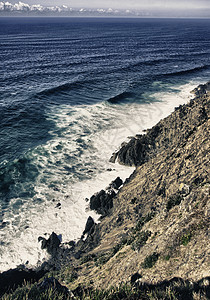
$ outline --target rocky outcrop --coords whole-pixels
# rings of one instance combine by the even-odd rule
[[[121,164],[132,166],[136,166],[141,165],[162,151],[169,149],[173,149],[175,147],[184,145],[188,139],[197,129],[201,125],[207,120],[209,111],[207,92],[210,88],[210,82],[205,85],[202,85],[195,89],[194,91],[196,98],[192,100],[187,104],[178,106],[173,113],[163,120],[161,120],[158,124],[147,130],[146,134],[142,135],[137,135],[131,139],[128,143],[124,143],[118,152],[114,153],[110,159],[111,163],[117,161]],[[197,99],[201,99],[198,102]]]
[[[92,217],[90,216],[89,216],[86,223],[85,230],[83,231],[83,235],[87,234],[91,234],[92,233],[94,229],[93,228],[95,224],[95,223]]]
[[[109,189],[113,189],[117,190],[122,186],[123,182],[121,178],[119,177],[118,177],[113,181],[112,181],[108,188]]]
[[[100,192],[94,195],[90,198],[90,208],[91,210],[95,210],[98,214],[105,215],[107,214],[109,210],[113,207],[113,199],[116,195],[116,194],[113,190],[106,192],[105,190],[101,190]]]
[[[59,246],[61,243],[60,239],[58,238],[57,233],[56,235],[53,231],[52,233],[49,238],[49,239],[46,240],[45,238],[41,237],[38,238],[38,241],[41,241],[41,247],[42,249],[46,249],[48,253],[52,255],[53,256],[55,256],[59,248]]]
[[[90,209],[93,210],[94,210],[99,214],[103,216],[107,215],[112,207],[113,207],[113,199],[116,195],[118,191],[118,189],[122,186],[123,182],[121,178],[119,177],[118,177],[113,181],[112,181],[106,190],[102,190],[98,193],[94,194],[90,199]]]

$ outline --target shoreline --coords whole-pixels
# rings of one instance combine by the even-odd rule
[[[121,219],[123,218],[117,211],[117,215],[113,215],[117,206],[120,202],[119,193],[125,193],[125,191],[138,174],[139,167],[144,167],[148,161],[155,164],[155,160],[161,154],[162,148],[167,154],[167,151],[171,152],[162,141],[162,136],[159,140],[160,134],[159,136],[160,131],[156,129],[161,127],[166,128],[163,124],[165,121],[168,126],[167,118],[172,127],[172,121],[175,122],[173,115],[181,114],[181,117],[185,118],[186,114],[186,110],[191,110],[191,108],[195,106],[197,100],[207,97],[207,93],[206,90],[209,89],[210,83],[202,85],[195,89],[195,98],[191,100],[188,104],[185,104],[176,108],[174,112],[167,117],[156,124],[152,129],[148,129],[146,134],[143,137],[149,136],[149,142],[145,143],[145,145],[150,145],[143,150],[138,147],[138,151],[152,153],[147,157],[144,156],[141,162],[137,161],[134,163],[137,167],[120,190],[117,195],[117,200],[113,196],[114,204],[114,208],[110,207],[102,220],[109,219],[103,223],[96,224],[93,222],[89,229],[86,229],[87,236],[85,240],[81,239],[75,244],[69,247],[71,249],[60,249],[60,245],[55,247],[55,256],[49,261],[49,265],[42,266],[41,271],[44,267],[46,272],[47,268],[56,267],[59,269],[59,258],[63,262],[67,263],[70,260],[77,265],[77,261],[81,258],[85,258],[85,255],[93,255],[95,251],[100,253],[102,250],[100,244],[103,235],[109,236],[109,230],[115,230],[114,228],[122,227],[123,222],[127,223],[124,226],[129,228],[129,222]],[[183,147],[185,146],[184,138],[187,142],[195,132],[195,129],[189,129],[187,133],[185,126],[183,135],[179,136],[177,141],[176,137],[177,133],[176,132],[170,136],[172,143],[168,139],[167,144],[174,145],[180,142],[179,140],[183,140]],[[128,153],[128,149],[133,149],[136,140],[140,140],[142,144],[142,136],[136,136],[129,141],[126,145],[123,145],[119,152],[126,147],[126,151],[122,153]],[[197,123],[192,122],[192,127],[201,126],[206,119],[205,114],[201,111],[200,117],[204,119],[198,120],[196,118]],[[104,230],[108,225],[110,219],[114,222],[109,229]],[[129,164],[126,159],[127,154],[123,154],[124,160],[120,162]],[[155,148],[150,142],[152,137],[155,142]],[[119,236],[121,236],[123,232],[118,232],[117,240],[119,240]],[[105,249],[111,247],[105,244],[102,248]],[[167,130],[161,130],[161,136],[164,132],[168,134]],[[136,153],[139,158],[139,155],[136,150],[132,151],[132,153]],[[129,153],[129,158],[133,155]],[[22,270],[24,271],[24,269],[28,272],[23,266]],[[160,191],[160,193],[164,193],[164,191]],[[4,271],[0,276],[4,275]],[[51,267],[48,266],[52,263]],[[116,216],[118,216],[116,221]],[[135,204],[135,200],[133,204]]]
[[[114,165],[108,161],[113,151],[122,143],[131,136],[153,126],[160,119],[168,115],[175,105],[188,101],[190,95],[190,91],[195,84],[191,82],[186,84],[176,86],[177,90],[166,94],[162,92],[155,98],[163,101],[147,104],[131,104],[126,106],[130,112],[128,117],[124,118],[125,112],[122,112],[120,106],[111,107],[107,104],[109,110],[104,112],[107,108],[103,104],[94,106],[89,108],[88,113],[99,112],[103,113],[106,118],[110,112],[115,117],[114,124],[110,124],[109,128],[103,132],[103,135],[99,134],[94,134],[94,147],[96,148],[97,160],[94,162],[100,166],[93,179],[82,181],[82,187],[80,183],[68,184],[65,177],[61,179],[61,191],[64,185],[64,193],[55,192],[52,197],[58,200],[55,202],[47,201],[42,208],[38,202],[37,209],[42,210],[39,214],[32,207],[31,214],[34,215],[31,225],[29,217],[29,227],[14,245],[12,254],[18,256],[18,265],[23,264],[28,260],[31,267],[35,265],[37,261],[42,261],[45,255],[40,249],[40,245],[37,242],[37,236],[47,234],[48,238],[53,231],[62,235],[65,242],[71,239],[79,239],[81,235],[89,214],[94,218],[96,218],[92,212],[89,213],[85,212],[85,208],[81,210],[81,206],[86,206],[85,198],[90,197],[102,188],[106,188],[112,180],[119,176],[124,180],[134,171],[129,168],[118,165]],[[46,196],[42,192],[42,188],[49,198],[51,193],[42,185],[36,186],[41,198]],[[84,112],[87,108],[85,107],[80,109],[76,113],[75,120],[77,120],[77,115]],[[12,262],[14,267],[16,267],[10,257],[9,251],[4,261]],[[70,120],[66,117],[68,110],[64,111],[64,124]],[[71,217],[75,215],[80,219],[79,223]],[[115,169],[111,172],[105,171],[110,168]],[[50,145],[47,145],[45,151],[49,150]],[[61,204],[61,209],[54,206]],[[21,252],[17,247],[19,244],[21,248]],[[32,255],[34,250],[38,255]],[[3,267],[2,271],[9,268]],[[27,256],[27,251],[31,253]],[[56,116],[59,112],[60,111],[56,111]],[[60,189],[59,184],[56,188]],[[58,217],[53,216],[57,213]],[[25,243],[26,247],[22,247]],[[21,253],[25,253],[24,257]],[[17,253],[14,252],[17,248]]]

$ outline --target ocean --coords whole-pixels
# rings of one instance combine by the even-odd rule
[[[46,252],[42,250],[38,241],[39,236],[48,237],[53,231],[61,237],[63,242],[78,239],[82,233],[89,214],[97,221],[99,216],[88,208],[88,198],[94,193],[104,188],[119,175],[124,180],[133,172],[134,168],[110,163],[109,159],[114,151],[131,136],[142,133],[172,112],[175,107],[187,102],[193,96],[190,92],[199,84],[209,81],[210,75],[210,19],[149,19],[61,18],[0,18],[0,272],[21,264],[32,266],[40,264],[48,257]]]

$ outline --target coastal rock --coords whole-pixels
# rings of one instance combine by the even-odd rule
[[[90,216],[89,216],[86,223],[85,230],[84,229],[83,234],[84,236],[87,232],[87,234],[91,233],[92,230],[95,224],[95,223],[92,217]]]
[[[107,214],[109,210],[113,207],[113,199],[116,195],[116,193],[112,190],[106,192],[103,190],[100,191],[100,192],[94,195],[90,198],[90,208],[91,210],[95,210],[98,214],[105,215]]]
[[[187,299],[186,289],[191,300],[194,292],[204,293],[209,296],[209,266],[208,262],[209,250],[209,241],[208,237],[209,225],[208,215],[209,203],[209,178],[208,174],[209,156],[209,108],[210,92],[201,88],[198,96],[188,104],[177,108],[173,113],[147,132],[145,136],[138,135],[130,140],[136,146],[129,148],[129,142],[121,147],[128,147],[123,159],[133,164],[137,164],[137,168],[127,180],[122,189],[116,194],[111,187],[92,196],[90,202],[90,207],[103,215],[100,223],[95,224],[91,218],[87,221],[85,230],[87,234],[85,241],[81,238],[58,266],[57,271],[63,265],[68,271],[72,268],[77,271],[77,276],[73,276],[69,272],[64,280],[69,278],[69,274],[74,280],[67,285],[74,291],[75,296],[83,297],[85,290],[89,291],[93,288],[107,289],[112,286],[119,286],[123,282],[129,282],[133,284],[136,292],[137,287],[140,291],[140,296],[144,290],[147,296],[149,291],[157,292],[157,288],[161,291],[171,291],[181,299]],[[45,248],[48,244],[48,240],[40,238]],[[60,257],[59,253],[51,259],[59,261]],[[203,293],[199,295],[203,298]],[[141,248],[140,252],[137,246]]]
[[[117,177],[114,181],[113,180],[109,186],[109,189],[114,189],[118,190],[119,188],[123,183],[122,179],[119,177]]]
[[[118,155],[118,152],[114,152],[109,160],[109,162],[115,163],[116,160]]]
[[[41,248],[43,249],[47,249],[47,252],[52,255],[55,255],[58,249],[59,249],[59,244],[60,246],[61,242],[57,235],[53,232],[52,233],[49,238],[49,239],[46,240],[45,238],[41,237],[38,238],[38,241],[41,241]]]

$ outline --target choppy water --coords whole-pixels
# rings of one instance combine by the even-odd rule
[[[49,234],[53,231],[62,235],[63,241],[78,238],[82,232],[88,215],[98,218],[93,212],[87,211],[86,197],[108,185],[110,181],[120,174],[125,179],[134,169],[108,163],[113,151],[117,149],[126,138],[154,125],[158,120],[168,115],[174,107],[189,100],[191,90],[198,84],[208,81],[210,73],[210,20],[122,19],[14,18],[1,18],[0,23],[0,209],[0,271],[5,270],[27,261],[33,266],[46,256],[37,241],[39,235]],[[56,208],[56,203],[61,203],[61,209]]]

